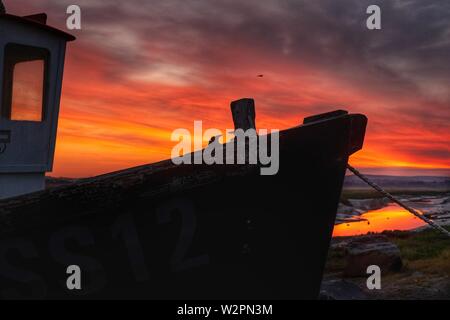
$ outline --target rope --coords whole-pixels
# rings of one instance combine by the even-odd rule
[[[433,228],[444,234],[450,238],[450,232],[435,223],[414,209],[410,207],[394,197],[394,196],[384,190],[379,186],[375,183],[371,181],[365,176],[356,169],[349,164],[348,163],[347,167],[351,172],[365,182],[370,186],[380,193],[385,197],[389,199],[411,213],[415,216],[431,226]]]

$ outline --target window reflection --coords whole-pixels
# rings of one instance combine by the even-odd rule
[[[36,60],[32,61],[18,62],[14,66],[12,86],[11,113],[11,120],[34,121],[42,121],[44,73],[44,60]]]

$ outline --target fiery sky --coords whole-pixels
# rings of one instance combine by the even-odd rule
[[[170,141],[170,133],[177,128],[192,128],[193,120],[204,120],[204,127],[232,128],[229,101],[243,97],[253,97],[256,101],[258,127],[282,129],[299,124],[304,116],[340,108],[368,115],[369,125],[364,150],[351,158],[352,163],[370,173],[417,175],[450,175],[450,1],[394,0],[309,0],[176,0],[3,0],[9,13],[21,15],[47,11],[50,24],[64,29],[67,5],[78,4],[82,10],[82,30],[73,33],[79,38],[68,47],[56,156],[53,176],[88,176],[167,158],[174,143]],[[382,10],[382,30],[372,32],[366,28],[366,8],[371,4],[378,4]]]

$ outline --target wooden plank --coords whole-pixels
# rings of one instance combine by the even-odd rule
[[[245,131],[249,129],[256,129],[255,120],[256,116],[255,109],[255,103],[253,99],[249,98],[246,98],[231,102],[231,108],[235,130],[239,129],[243,129]]]

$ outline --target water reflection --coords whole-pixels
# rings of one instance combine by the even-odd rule
[[[392,204],[380,209],[371,211],[370,211],[360,216],[364,221],[353,222],[349,223],[344,223],[334,226],[333,237],[340,236],[349,236],[365,234],[369,232],[381,232],[387,230],[408,230],[420,227],[426,224],[424,222],[397,205]]]

